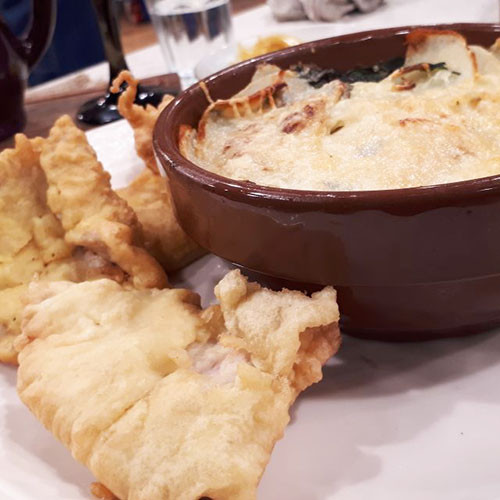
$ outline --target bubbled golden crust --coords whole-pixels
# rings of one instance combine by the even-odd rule
[[[338,311],[334,290],[329,287],[310,298],[298,292],[272,292],[249,283],[237,270],[226,275],[215,290],[221,304],[202,310],[197,296],[186,290],[139,291],[126,289],[108,279],[79,284],[53,283],[46,286],[32,285],[30,305],[25,310],[22,335],[16,344],[21,350],[17,389],[22,400],[50,431],[70,449],[74,457],[89,467],[100,483],[122,500],[191,500],[206,496],[217,500],[252,499],[276,441],[281,438],[289,419],[288,410],[300,390],[321,378],[320,365],[339,348]]]
[[[181,153],[191,162],[217,175],[243,182],[249,181],[258,185],[287,189],[323,191],[363,191],[407,188],[444,184],[497,175],[500,171],[498,132],[500,70],[498,42],[490,50],[472,45],[458,32],[425,29],[412,30],[407,37],[405,65],[380,81],[360,81],[341,85],[338,79],[317,87],[309,85],[303,77],[316,71],[306,66],[306,71],[286,71],[268,64],[258,67],[247,87],[229,99],[210,104],[200,119],[197,131],[186,125],[180,128],[179,145]],[[252,109],[251,96],[266,95],[280,79],[287,85],[271,95],[273,104]]]

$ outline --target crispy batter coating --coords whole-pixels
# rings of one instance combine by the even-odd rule
[[[117,234],[134,235],[139,231],[139,226],[130,208],[121,208],[125,216],[115,208],[125,203],[117,196],[107,194],[109,179],[98,164],[70,162],[70,155],[74,160],[85,145],[67,141],[66,137],[53,135],[49,142],[39,138],[31,140],[20,134],[16,136],[15,148],[0,152],[0,303],[0,361],[16,363],[17,354],[13,347],[14,338],[20,333],[20,322],[24,294],[31,279],[48,280],[68,280],[77,282],[89,279],[108,277],[119,282],[145,283],[144,275],[149,276],[151,268],[157,269],[158,278],[150,283],[158,286],[165,282],[164,273],[150,256],[144,265],[141,261],[130,267],[121,257],[115,247]],[[76,128],[67,117],[58,122],[58,135],[63,126],[70,131]],[[46,163],[47,177],[40,165],[40,153],[52,155],[52,161]],[[56,148],[59,139],[63,148],[70,152],[67,156],[52,154]],[[87,200],[82,199],[81,193],[91,187],[93,191]],[[107,215],[105,228],[100,217],[103,213]],[[119,244],[125,245],[123,237]],[[65,202],[68,196],[72,198]]]
[[[328,287],[310,297],[291,291],[273,292],[247,282],[239,271],[231,271],[215,289],[220,305],[201,310],[198,295],[186,290],[126,290],[111,279],[75,284],[64,282],[32,285],[30,303],[25,310],[22,335],[16,343],[19,350],[18,392],[22,400],[50,431],[70,449],[74,457],[89,467],[99,481],[121,500],[196,500],[202,497],[224,500],[255,499],[257,487],[276,441],[281,438],[289,419],[288,409],[300,391],[321,378],[321,366],[339,347],[338,314],[335,291]]]
[[[134,286],[141,288],[162,287],[167,284],[166,277],[161,267],[151,255],[142,247],[141,227],[133,210],[111,189],[109,173],[105,172],[88,142],[84,133],[74,125],[69,116],[63,116],[56,121],[47,139],[43,144],[40,163],[48,182],[47,201],[50,208],[59,218],[66,233],[65,240],[72,244],[86,247],[121,267],[131,278]]]
[[[167,179],[159,176],[154,154],[152,142],[153,130],[158,115],[171,100],[172,96],[165,96],[158,108],[150,105],[144,108],[134,103],[137,92],[138,81],[127,71],[122,71],[113,83],[112,91],[118,92],[122,83],[126,82],[128,86],[119,98],[118,108],[121,115],[128,121],[134,132],[137,153],[143,160],[148,168],[144,171],[127,187],[116,191],[134,210],[143,228],[146,248],[163,266],[168,271],[174,271],[183,267],[205,253],[183,230],[177,221],[175,214]]]
[[[170,193],[166,179],[158,175],[153,174],[149,169],[145,169],[130,185],[117,191],[118,195],[124,199],[134,210],[143,228],[144,244],[147,249],[162,265],[169,272],[174,271],[183,267],[202,255],[206,252],[194,242],[182,229],[176,219]]]
[[[91,484],[91,492],[93,496],[99,499],[104,500],[117,500],[116,496],[108,490],[105,486],[100,483],[95,482]]]
[[[128,86],[119,98],[118,107],[119,112],[129,123],[133,129],[137,154],[144,161],[146,165],[153,173],[158,174],[158,170],[154,154],[152,142],[153,131],[157,118],[162,110],[172,101],[173,97],[168,95],[164,96],[162,101],[157,108],[151,105],[144,107],[134,104],[137,92],[138,81],[133,77],[129,71],[122,71],[114,81],[112,87],[110,88],[111,92],[119,92],[120,86],[123,82],[127,82]]]
[[[17,358],[17,352],[14,348],[14,341],[16,336],[20,331],[20,326],[23,304],[23,297],[27,289],[26,285],[20,285],[0,290],[0,360],[4,362],[15,362]]]

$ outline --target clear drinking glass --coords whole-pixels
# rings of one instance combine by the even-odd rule
[[[182,87],[185,88],[195,82],[194,67],[199,60],[207,53],[231,44],[233,40],[232,26],[229,0],[146,0],[151,19],[157,34],[164,57],[169,71],[178,73],[181,80]]]

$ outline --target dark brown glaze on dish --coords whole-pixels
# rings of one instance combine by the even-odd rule
[[[198,84],[183,93],[160,115],[155,129],[154,144],[159,161],[167,173],[180,223],[189,235],[202,246],[260,276],[261,280],[273,285],[313,289],[320,285],[332,284],[338,289],[344,331],[364,337],[393,340],[417,340],[472,333],[500,324],[500,176],[436,186],[394,190],[337,192],[301,191],[258,186],[254,183],[231,180],[199,168],[181,155],[178,146],[179,127],[183,124],[196,125],[208,103]],[[372,65],[404,55],[405,35],[416,27],[402,27],[346,35],[304,44],[238,64],[205,79],[212,98],[228,98],[244,87],[252,77],[256,63],[267,62],[286,68],[297,63],[312,64],[341,71]],[[491,45],[500,34],[500,25],[472,24],[453,24],[434,27],[462,32],[470,44]]]

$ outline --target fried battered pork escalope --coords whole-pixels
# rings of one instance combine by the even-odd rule
[[[152,290],[130,290],[108,279],[77,284],[65,282],[32,285],[23,325],[23,334],[18,340],[19,356],[18,391],[22,400],[42,423],[70,450],[76,459],[86,465],[106,488],[122,500],[191,500],[207,497],[218,500],[255,499],[257,487],[276,441],[281,438],[289,419],[289,409],[299,393],[322,377],[321,367],[339,346],[338,313],[335,291],[330,287],[308,297],[296,291],[273,292],[248,281],[237,271],[232,271],[217,285],[215,292],[220,304],[202,310],[196,293],[180,289]]]
[[[144,162],[147,168],[127,187],[117,191],[118,195],[124,199],[135,211],[144,231],[146,249],[160,262],[167,272],[178,270],[202,255],[206,252],[193,241],[183,230],[177,221],[167,179],[159,175],[153,148],[153,130],[158,116],[173,98],[169,96],[164,97],[158,108],[148,105],[144,108],[134,103],[137,92],[138,81],[127,71],[122,71],[113,83],[111,91],[118,92],[123,82],[129,84],[119,98],[118,107],[120,113],[128,122],[133,129],[137,154]]]
[[[0,283],[0,361],[16,363],[17,355],[13,347],[14,338],[19,334],[24,295],[30,280],[67,280],[76,282],[105,277],[140,288],[163,287],[168,283],[162,268],[144,248],[142,229],[133,210],[111,189],[109,175],[103,170],[83,132],[76,127],[68,116],[63,116],[56,122],[47,139],[37,138],[30,140],[20,133],[16,137],[15,148],[7,149],[0,153]]]

